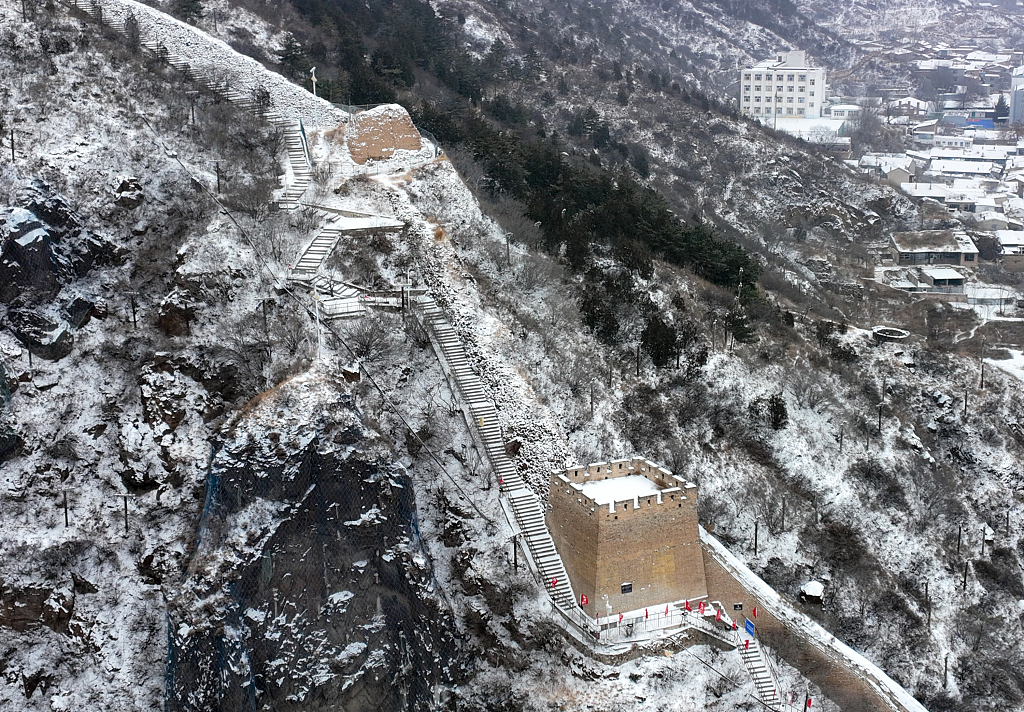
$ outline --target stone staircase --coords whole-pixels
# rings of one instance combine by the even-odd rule
[[[536,495],[528,488],[507,454],[496,411],[486,394],[479,378],[472,370],[461,342],[432,298],[424,296],[415,299],[414,303],[424,325],[436,341],[435,345],[453,377],[459,391],[468,407],[473,422],[498,481],[501,492],[507,497],[531,559],[554,603],[566,611],[575,607],[575,596],[564,567],[546,525],[543,506]]]
[[[748,635],[741,629],[737,634],[737,646],[745,667],[754,682],[758,698],[765,707],[771,710],[781,712],[784,706],[782,700],[782,692],[756,637]],[[743,644],[749,638],[749,648]]]
[[[316,273],[325,259],[335,247],[343,232],[335,223],[329,222],[314,238],[301,255],[296,263],[292,266],[289,278],[294,280],[306,275],[312,275]]]
[[[285,146],[293,178],[278,202],[280,208],[286,210],[293,210],[299,207],[301,199],[312,179],[310,164],[301,122],[298,122],[295,126],[289,127],[285,133]]]

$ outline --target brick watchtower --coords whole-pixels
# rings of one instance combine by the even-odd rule
[[[552,473],[547,524],[575,592],[589,600],[583,607],[590,617],[707,597],[707,587],[696,510],[697,487],[644,458],[633,458],[592,464]]]

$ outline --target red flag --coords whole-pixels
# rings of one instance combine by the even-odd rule
[[[558,580],[557,578],[553,577],[551,580],[551,587],[553,588],[557,586]]]
[[[648,610],[649,609],[645,608],[645,619],[648,619],[649,617]]]
[[[581,593],[580,598],[580,605],[583,606],[588,605],[589,601],[586,595]]]
[[[619,613],[618,619],[620,623],[623,619],[623,614],[621,613]]]
[[[811,707],[811,699],[809,696],[807,699],[806,705],[807,709],[810,709]]]
[[[744,642],[744,646],[745,650],[748,650],[749,648],[749,644],[750,640],[749,639],[745,639]]]
[[[757,608],[755,605],[752,610],[753,618],[757,619]]]
[[[699,604],[699,614],[703,616],[705,612],[705,604],[702,600]]]
[[[721,621],[721,617],[722,613],[721,614],[721,609],[716,609],[716,621]]]
[[[665,614],[667,617],[669,614],[669,605],[666,605]]]
[[[685,603],[685,610],[689,612],[689,611],[693,611],[692,610],[691,606],[688,600],[686,600]]]
[[[732,623],[732,628],[733,630],[737,630],[737,624],[735,620],[733,620]]]

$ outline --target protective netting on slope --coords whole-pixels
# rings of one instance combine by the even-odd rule
[[[438,594],[430,566],[421,548],[411,486],[404,471],[387,464],[380,446],[365,435],[345,396],[334,414],[290,432],[248,432],[220,445],[212,457],[207,482],[207,496],[186,580],[168,604],[167,710],[426,709],[435,706],[437,695],[461,676],[463,666],[448,609]]]

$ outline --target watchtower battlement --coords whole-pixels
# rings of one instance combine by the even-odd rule
[[[562,489],[569,499],[576,498],[578,506],[589,507],[595,512],[602,508],[609,514],[630,511],[629,504],[635,510],[654,505],[673,504],[681,508],[685,502],[687,506],[696,505],[696,485],[672,473],[667,469],[644,458],[637,457],[589,464],[552,472],[551,497],[556,496],[555,487]]]

